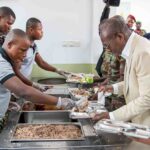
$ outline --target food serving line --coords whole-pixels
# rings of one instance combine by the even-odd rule
[[[35,149],[44,149],[42,150],[51,149],[75,149],[86,150],[91,149],[95,150],[104,149],[108,150],[125,149],[128,144],[128,140],[125,136],[113,134],[102,132],[97,132],[93,127],[94,124],[90,118],[82,117],[73,118],[71,117],[71,113],[70,111],[60,110],[42,111],[40,110],[38,111],[34,109],[29,111],[11,112],[9,116],[8,122],[6,126],[0,135],[0,149],[26,149],[30,150]],[[63,127],[63,131],[64,130],[64,126],[68,128],[68,129],[71,128],[69,132],[68,137],[66,135],[62,135],[66,137],[63,138],[59,136],[54,138],[44,138],[42,137],[37,139],[35,138],[30,138],[22,139],[20,138],[21,134],[17,139],[15,133],[17,132],[15,132],[18,127],[23,128],[27,126],[25,125],[31,126],[30,130],[32,130],[32,126],[37,125],[37,126],[42,128],[45,126],[48,128],[52,128],[50,130],[54,131],[52,125],[56,127],[57,125],[61,125],[58,127]],[[52,89],[48,91],[50,95],[51,94],[57,96],[70,97],[69,93],[68,88],[71,88],[66,84],[62,84],[58,85],[54,85]],[[78,128],[78,134],[73,137],[72,136],[71,131],[76,130],[73,128]],[[19,102],[22,106],[25,102],[21,99],[19,99]],[[44,126],[39,126],[42,124]],[[46,125],[50,125],[49,127]],[[47,136],[51,136],[53,135],[49,135]],[[27,132],[26,129],[25,132]]]

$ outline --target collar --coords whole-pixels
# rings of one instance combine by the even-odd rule
[[[37,47],[36,43],[33,42],[30,46],[30,48],[34,49],[33,50],[33,55],[35,52]]]
[[[129,57],[131,46],[131,44],[135,35],[135,34],[136,33],[132,32],[123,50],[121,55],[123,58],[127,60]]]
[[[13,67],[13,62],[6,52],[5,49],[4,50],[1,46],[0,48],[0,53],[5,60],[7,60]]]
[[[5,35],[0,35],[0,46],[2,46],[5,40]]]

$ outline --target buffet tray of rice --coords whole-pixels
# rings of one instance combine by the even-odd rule
[[[43,124],[29,124],[25,123],[27,124],[17,124],[13,131],[12,135],[11,142],[21,142],[38,141],[61,141],[68,140],[66,141],[75,140],[84,140],[84,133],[82,127],[80,123],[61,123]]]

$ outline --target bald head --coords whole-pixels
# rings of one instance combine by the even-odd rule
[[[11,30],[7,35],[4,43],[2,46],[5,50],[11,59],[12,61],[17,62],[23,61],[26,56],[27,50],[29,49],[30,45],[31,44],[29,39],[28,38],[28,37],[25,32],[19,29],[15,29]]]
[[[104,20],[99,26],[99,33],[103,46],[105,49],[109,49],[111,51],[116,55],[121,55],[122,51],[124,48],[131,34],[131,32],[129,28],[127,26],[124,19],[120,16],[118,15],[108,19]]]
[[[5,46],[9,44],[8,43],[12,42],[12,43],[16,44],[14,43],[20,42],[18,41],[22,39],[23,40],[29,40],[28,37],[24,31],[20,29],[14,29],[10,31],[7,35],[5,39],[5,41],[2,47],[7,47]]]
[[[131,32],[130,31],[127,26],[124,19],[122,19],[124,18],[118,15],[115,16],[109,19],[105,19],[99,26],[99,35],[102,36],[109,36],[111,38],[114,34],[119,33],[123,33],[125,35],[129,33],[127,32]]]

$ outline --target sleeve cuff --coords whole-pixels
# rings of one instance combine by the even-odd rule
[[[5,84],[3,83],[14,76],[16,75],[13,73],[11,74],[10,74],[4,77],[0,82],[1,84]]]
[[[112,112],[109,113],[110,119],[114,121],[115,119],[115,118]]]
[[[117,94],[118,94],[119,90],[118,89],[118,84],[114,84],[112,85],[113,87],[114,92],[112,93]]]

